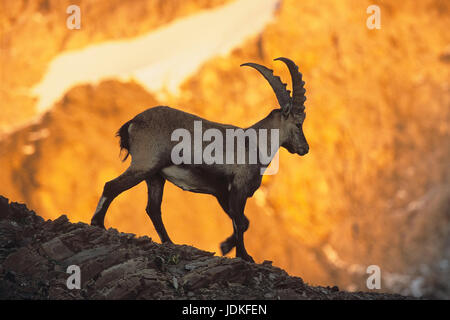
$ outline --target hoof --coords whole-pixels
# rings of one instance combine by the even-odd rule
[[[254,259],[249,255],[247,253],[242,255],[238,255],[235,257],[238,257],[248,262],[255,263]]]
[[[106,229],[103,223],[95,221],[96,220],[91,220],[91,226],[95,226],[100,228],[106,230]]]
[[[247,262],[255,263],[254,259],[249,255],[248,254],[244,260],[249,261]]]
[[[230,252],[234,247],[235,246],[231,244],[226,241],[225,241],[220,244],[220,248],[223,256],[224,256]]]

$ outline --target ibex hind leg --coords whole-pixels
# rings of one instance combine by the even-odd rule
[[[233,222],[233,234],[220,244],[220,248],[223,256],[227,254],[236,246],[237,242],[237,231]],[[244,215],[244,232],[248,230],[249,225],[249,221]]]
[[[150,218],[160,238],[162,243],[172,243],[172,242],[168,235],[162,220],[161,213],[161,207],[164,185],[166,180],[159,174],[155,174],[155,175],[146,179],[148,190],[148,201],[146,211]]]
[[[103,192],[91,221],[91,225],[100,227],[104,229],[104,219],[107,211],[111,203],[118,195],[127,190],[133,187],[139,183],[144,180],[148,173],[141,171],[133,170],[130,166],[125,172],[118,177],[106,183],[104,186]]]

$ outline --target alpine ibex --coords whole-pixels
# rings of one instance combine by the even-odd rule
[[[264,165],[260,163],[203,163],[196,161],[178,164],[173,163],[172,154],[175,143],[172,138],[173,131],[181,128],[186,132],[194,135],[194,125],[200,121],[204,129],[211,129],[218,133],[224,133],[229,129],[244,130],[235,126],[212,122],[182,111],[164,106],[159,106],[146,110],[124,124],[117,133],[120,138],[120,148],[127,151],[125,159],[131,154],[132,160],[128,169],[118,177],[106,183],[91,224],[104,228],[104,220],[106,212],[113,199],[126,190],[145,180],[148,188],[148,203],[146,209],[162,242],[172,243],[166,231],[161,216],[161,205],[165,181],[168,180],[182,189],[193,192],[210,194],[216,197],[220,205],[233,222],[233,234],[220,244],[223,256],[236,246],[236,256],[253,263],[252,257],[246,252],[243,235],[249,226],[249,221],[244,214],[246,202],[260,186],[262,179],[261,169]],[[274,91],[281,108],[272,110],[268,116],[247,129],[262,130],[278,130],[277,142],[271,135],[266,144],[285,147],[290,153],[295,153],[302,156],[308,153],[309,147],[304,135],[302,127],[305,118],[304,105],[306,98],[302,76],[294,62],[289,59],[281,57],[274,60],[280,60],[286,64],[291,74],[293,91],[291,97],[290,92],[278,76],[274,76],[273,71],[257,63],[247,63],[240,65],[254,68],[262,74]],[[240,152],[248,156],[252,148],[245,142]],[[253,151],[260,152],[260,146],[253,145]],[[196,156],[185,154],[189,158]],[[203,140],[199,143],[203,146]]]

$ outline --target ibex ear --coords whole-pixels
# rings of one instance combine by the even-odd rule
[[[281,110],[282,114],[286,120],[288,118],[290,113],[291,113],[292,109],[292,105],[291,103],[287,103],[285,106],[281,107]]]

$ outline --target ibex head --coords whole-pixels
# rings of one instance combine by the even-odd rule
[[[293,92],[291,98],[290,91],[286,89],[286,84],[282,82],[278,76],[274,76],[273,70],[269,69],[264,66],[254,63],[245,63],[240,66],[249,66],[254,68],[259,71],[270,84],[275,93],[281,109],[280,126],[280,138],[281,146],[285,148],[291,153],[296,153],[302,156],[308,153],[309,147],[303,132],[303,123],[305,118],[304,103],[306,99],[304,85],[305,83],[302,79],[302,75],[298,70],[298,66],[291,60],[287,58],[281,57],[276,59],[284,62],[289,69],[291,75]]]

